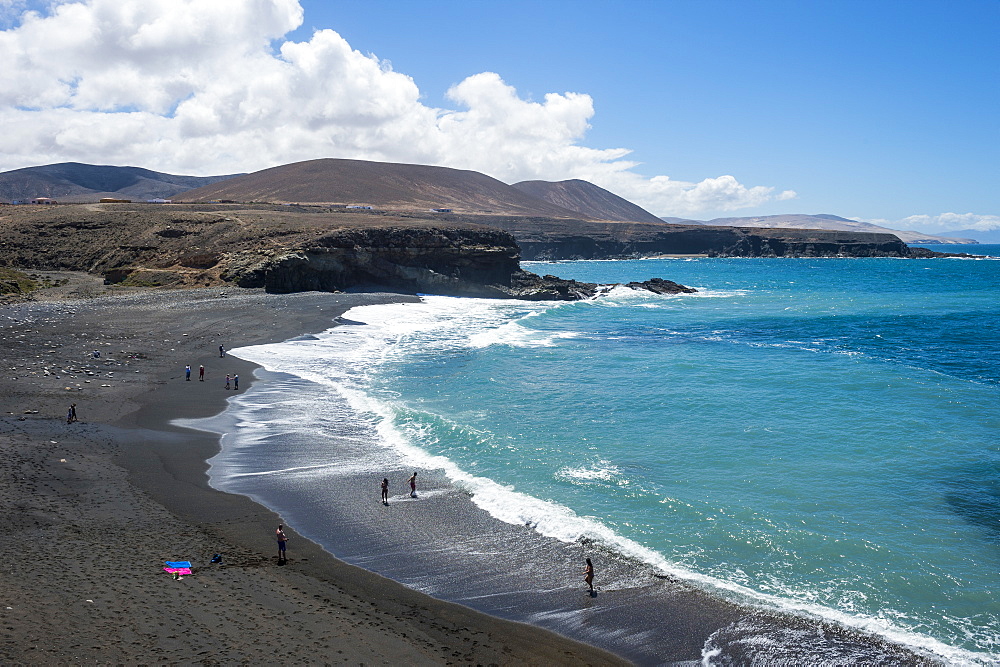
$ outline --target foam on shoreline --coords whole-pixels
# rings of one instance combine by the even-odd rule
[[[5,473],[0,498],[12,510],[0,525],[0,538],[10,553],[2,614],[6,630],[0,641],[0,659],[11,664],[99,662],[132,663],[260,662],[262,650],[279,650],[284,661],[441,664],[446,662],[532,664],[621,664],[615,655],[534,627],[513,623],[434,599],[335,558],[290,528],[294,544],[286,566],[275,563],[273,531],[282,518],[244,496],[221,493],[207,486],[206,459],[218,451],[219,436],[170,425],[175,417],[204,417],[223,411],[228,396],[220,379],[229,371],[244,377],[240,392],[247,390],[254,365],[234,357],[220,358],[216,348],[283,340],[327,327],[336,315],[352,305],[404,300],[406,295],[268,294],[258,291],[154,291],[97,298],[15,304],[0,311],[0,339],[5,341],[5,358],[18,374],[0,385],[0,472]],[[90,383],[72,370],[90,363],[92,350],[101,349],[100,369],[113,371],[113,377]],[[162,572],[163,560],[191,560],[194,574],[174,581]],[[184,381],[184,366],[206,365],[206,382]],[[79,422],[67,425],[64,412],[69,399],[78,404]],[[213,553],[224,553],[223,564],[208,564]]]
[[[860,661],[893,650],[877,639],[860,635],[806,648],[801,634],[824,618],[960,661],[968,656],[951,655],[948,647],[929,644],[874,622],[827,614],[825,609],[791,605],[780,599],[764,599],[742,587],[708,579],[672,566],[659,555],[616,535],[599,523],[463,471],[446,458],[432,457],[411,445],[384,414],[371,421],[361,413],[379,413],[379,407],[335,380],[332,387],[309,389],[302,382],[329,385],[331,379],[306,372],[307,381],[264,371],[260,390],[274,395],[322,393],[319,403],[352,427],[338,431],[327,426],[299,437],[277,428],[263,449],[274,446],[295,447],[310,439],[329,441],[334,466],[309,468],[312,486],[319,474],[332,495],[318,499],[287,466],[271,470],[262,459],[260,471],[235,460],[260,455],[248,441],[235,444],[243,453],[224,452],[213,464],[221,466],[213,483],[228,491],[247,494],[291,519],[300,530],[339,557],[445,599],[454,600],[503,617],[532,622],[609,649],[641,663],[659,659],[676,639],[669,630],[659,635],[665,617],[678,615],[678,596],[688,600],[680,609],[714,630],[686,638],[703,655],[735,655],[776,632],[794,630],[795,651],[811,660],[850,656]],[[419,466],[434,502],[403,503],[399,512],[389,513],[368,500],[381,469],[398,480],[412,466]],[[581,630],[579,613],[595,614],[593,603],[581,599],[565,574],[578,568],[584,552],[602,552],[606,587],[597,617]],[[225,419],[260,425],[268,421],[253,412],[270,402],[252,394]],[[524,560],[515,577],[484,576],[498,558]],[[281,353],[259,349],[235,351],[268,367]],[[408,554],[405,564],[379,556]],[[261,484],[263,476],[285,479],[274,485]],[[767,605],[772,611],[743,607],[735,603]],[[772,658],[786,657],[790,647],[781,647]],[[415,524],[420,534],[401,539]],[[393,451],[397,457],[378,455],[379,448]],[[739,619],[754,615],[758,622],[749,625]],[[679,582],[692,582],[713,595]],[[204,422],[198,427],[228,430]],[[463,544],[466,553],[449,546]]]

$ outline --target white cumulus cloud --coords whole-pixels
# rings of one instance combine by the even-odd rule
[[[448,90],[447,97],[457,109],[438,109],[422,104],[417,83],[375,56],[357,51],[332,29],[316,30],[307,42],[281,41],[304,21],[299,0],[87,0],[52,2],[47,12],[27,11],[22,0],[0,0],[0,38],[0,117],[7,139],[0,161],[0,170],[65,161],[141,166],[165,172],[204,175],[251,171],[305,159],[337,157],[439,165],[481,171],[504,181],[586,179],[659,214],[685,216],[704,211],[732,210],[795,197],[795,193],[762,186],[747,187],[728,174],[694,183],[640,175],[626,148],[596,149],[581,145],[595,112],[592,97],[581,93],[549,93],[540,101],[525,100],[496,73],[485,72],[468,77]]]

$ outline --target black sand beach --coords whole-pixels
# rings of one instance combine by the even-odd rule
[[[8,362],[0,398],[0,471],[8,482],[0,492],[9,510],[0,524],[9,586],[1,602],[0,659],[18,664],[86,661],[214,663],[282,661],[411,664],[696,664],[719,642],[727,648],[719,663],[752,664],[763,654],[747,638],[772,638],[769,664],[799,664],[819,650],[835,664],[917,664],[931,662],[896,646],[821,623],[739,606],[654,574],[612,555],[600,561],[598,597],[553,582],[545,592],[547,572],[532,571],[529,562],[505,559],[505,544],[544,549],[554,571],[583,570],[580,547],[538,537],[530,528],[497,522],[432,473],[421,483],[441,490],[426,530],[404,538],[418,504],[397,503],[392,512],[382,512],[368,478],[349,479],[342,495],[374,501],[337,503],[336,536],[322,534],[305,518],[291,522],[243,496],[214,491],[207,485],[206,460],[218,451],[218,436],[171,425],[171,419],[208,417],[221,412],[230,393],[221,388],[225,373],[239,373],[241,393],[251,386],[255,366],[217,351],[327,330],[336,316],[353,306],[414,298],[387,294],[266,294],[254,291],[206,289],[102,296],[98,284],[77,281],[47,301],[5,306],[0,313],[0,344]],[[278,566],[273,532],[279,522],[289,523],[289,562]],[[175,581],[161,569],[165,560],[192,560],[195,573]],[[410,582],[463,605],[434,599],[379,575]],[[364,568],[345,563],[297,532],[297,528],[328,545],[339,556]],[[453,545],[447,558],[420,552],[445,543]],[[65,423],[68,404],[76,403],[79,423]],[[225,555],[222,566],[208,563],[214,552]],[[184,365],[192,365],[192,381],[184,381]],[[196,379],[203,363],[207,382]],[[552,627],[574,639],[538,627]]]
[[[0,661],[9,664],[44,664],[77,662],[247,664],[270,662],[424,664],[613,664],[621,661],[609,653],[524,624],[511,623],[428,597],[341,561],[289,530],[291,556],[284,567],[277,566],[273,533],[281,518],[247,499],[208,488],[204,461],[218,450],[217,437],[168,425],[174,417],[211,415],[224,409],[226,393],[194,391],[199,363],[207,367],[207,385],[229,372],[240,373],[243,392],[252,376],[252,366],[235,358],[219,359],[217,348],[273,341],[327,328],[335,316],[354,305],[403,298],[397,295],[300,294],[280,297],[251,291],[221,296],[219,290],[197,290],[72,299],[105,291],[86,276],[61,291],[68,299],[5,306],[0,312],[0,340],[6,363],[0,398],[0,433],[3,515],[0,538],[6,557],[0,615]],[[175,580],[161,569],[166,560],[191,560],[195,574]],[[66,424],[66,410],[75,401],[79,422]],[[214,553],[225,554],[221,567],[208,564]],[[183,381],[186,363],[195,370],[191,383]]]

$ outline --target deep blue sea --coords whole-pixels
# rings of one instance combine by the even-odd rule
[[[697,294],[664,296],[618,288],[595,300],[560,304],[425,296],[421,304],[367,306],[347,312],[344,325],[314,337],[237,350],[233,353],[297,379],[234,400],[237,428],[212,464],[212,484],[281,506],[280,495],[267,491],[273,480],[320,495],[330,484],[330,468],[380,475],[390,465],[440,471],[494,517],[567,542],[589,540],[716,593],[799,614],[817,615],[924,649],[957,663],[1000,661],[1000,245],[933,249],[993,254],[999,259],[802,259],[700,258],[524,264],[529,271],[604,284],[660,277],[698,288]],[[339,427],[340,447],[335,453],[323,445],[326,431]],[[279,435],[300,445],[278,450],[269,444]],[[343,434],[345,423],[366,425]]]

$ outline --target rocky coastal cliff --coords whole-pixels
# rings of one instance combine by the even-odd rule
[[[701,255],[726,257],[913,257],[914,251],[894,235],[877,233],[799,229],[764,229],[748,227],[720,227],[647,223],[599,222],[576,220],[558,220],[508,216],[481,216],[481,222],[510,232],[516,238],[524,260],[607,259],[621,259],[670,255]]]
[[[0,260],[13,267],[49,270],[74,270],[103,275],[107,283],[130,287],[172,287],[237,285],[243,287],[262,287],[273,293],[375,289],[449,295],[542,300],[587,298],[597,293],[597,285],[532,274],[519,268],[520,250],[513,236],[505,231],[467,222],[352,213],[343,210],[257,205],[162,206],[130,204],[4,208],[1,215]]]
[[[519,260],[636,258],[670,254],[759,257],[906,257],[944,256],[924,249],[911,249],[890,234],[784,229],[780,230],[590,221],[576,219],[483,215],[438,215],[427,212],[357,211],[340,207],[245,204],[162,205],[148,204],[88,204],[61,206],[8,206],[0,208],[0,265],[41,270],[74,270],[104,276],[106,283],[129,287],[179,287],[236,285],[263,288],[271,292],[336,291],[374,289],[462,296],[533,299],[581,299],[598,294],[599,286],[523,272]],[[631,287],[675,294],[688,289],[669,281],[647,282]]]

